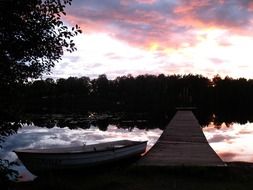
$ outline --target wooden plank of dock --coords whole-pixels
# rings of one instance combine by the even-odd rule
[[[192,111],[188,110],[182,110],[177,112],[168,125],[160,137],[157,142],[150,150],[146,155],[144,155],[138,163],[138,165],[153,166],[223,166],[225,165],[208,143],[198,122]]]

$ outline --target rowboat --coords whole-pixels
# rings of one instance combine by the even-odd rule
[[[18,149],[14,150],[18,157],[30,172],[34,174],[38,174],[50,171],[60,170],[77,169],[84,167],[88,167],[93,166],[106,164],[112,162],[131,158],[140,156],[146,151],[147,141],[139,141],[122,140],[116,141],[109,142],[90,145],[86,145],[75,147],[62,147],[58,148],[38,149]]]

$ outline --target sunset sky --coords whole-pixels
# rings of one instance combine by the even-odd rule
[[[53,68],[51,77],[56,78],[74,76],[88,76],[92,78],[96,77],[101,74],[106,74],[109,78],[113,79],[118,76],[130,74],[134,76],[141,74],[200,74],[210,78],[217,74],[223,77],[227,75],[234,78],[242,77],[249,78],[253,78],[253,0],[73,0],[72,5],[66,8],[67,15],[64,19],[65,23],[71,26],[77,24],[81,26],[83,33],[75,39],[78,50],[71,54],[66,53],[61,61]]]

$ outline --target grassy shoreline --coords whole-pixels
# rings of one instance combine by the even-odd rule
[[[190,189],[194,190],[203,189],[207,190],[222,189],[234,190],[247,189],[253,189],[253,172],[252,163],[250,166],[242,163],[229,163],[229,167],[139,167],[133,166],[129,167],[123,166],[125,167],[102,168],[97,170],[84,170],[74,173],[61,173],[49,175],[45,177],[39,177],[35,180],[31,182],[27,182],[13,183],[9,186],[13,189],[21,190],[25,189],[27,190],[58,189],[79,190],[83,189],[88,190],[93,190],[97,189],[110,190],[118,189],[127,190],[139,190],[143,189],[147,190],[168,189]]]

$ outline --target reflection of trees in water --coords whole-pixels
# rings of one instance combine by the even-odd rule
[[[56,126],[62,128],[67,127],[71,129],[81,128],[84,129],[90,128],[92,126],[98,127],[101,131],[106,131],[109,125],[115,125],[120,128],[127,128],[132,129],[136,127],[140,129],[151,129],[158,128],[163,129],[174,114],[174,112],[170,114],[162,117],[160,116],[143,113],[113,113],[109,114],[99,113],[93,113],[94,117],[90,117],[89,115],[74,115],[76,114],[68,115],[63,114],[59,115],[51,115],[47,114],[37,115],[26,115],[26,118],[30,118],[25,120],[27,124],[32,124],[39,127],[44,127],[51,128]]]
[[[2,144],[7,136],[9,136],[17,132],[20,127],[21,129],[22,125],[20,122],[16,122],[0,121],[0,149],[2,149]],[[1,185],[4,181],[8,181],[8,176],[14,179],[17,179],[18,175],[17,171],[11,169],[11,166],[16,165],[18,164],[15,162],[10,162],[7,160],[0,158],[0,183]]]
[[[226,123],[235,123],[246,124],[248,122],[253,122],[253,114],[252,110],[251,112],[240,109],[241,110],[225,111],[217,111],[215,115],[216,117],[216,122],[222,123],[222,121]]]
[[[201,126],[205,126],[209,124],[211,122],[218,127],[224,124],[228,127],[233,123],[245,124],[248,122],[253,122],[253,111],[244,110],[240,109],[242,110],[222,110],[211,112],[212,111],[207,111],[199,110],[195,112],[195,114]]]
[[[119,128],[127,129],[130,133],[134,128],[145,129],[153,129],[157,128],[164,129],[171,119],[175,112],[172,112],[167,115],[163,117],[159,117],[146,114],[135,114],[131,113],[129,115],[125,113],[115,114],[113,116],[109,115],[108,117],[96,117],[101,119],[94,120],[96,119],[89,120],[88,116],[67,115],[63,115],[55,117],[52,115],[42,115],[34,117],[29,117],[29,119],[21,120],[17,122],[0,121],[0,143],[4,143],[4,138],[11,135],[15,133],[23,126],[22,123],[31,124],[36,125],[34,126],[51,128],[55,126],[60,127],[68,127],[72,129],[80,128],[85,129],[89,128],[90,126],[94,126],[98,127],[102,131],[106,131],[111,123]],[[237,123],[244,124],[248,122],[253,122],[253,113],[234,110],[226,110],[213,112],[210,110],[202,110],[198,109],[193,111],[198,120],[201,126],[207,126],[211,122],[219,128],[224,124],[228,127],[233,123]],[[6,160],[0,159],[0,177],[3,178],[8,174],[13,176],[17,176],[17,173],[13,170],[9,169],[11,165],[16,164],[13,162],[11,163]]]
[[[98,120],[95,125],[99,128],[99,130],[103,131],[107,131],[107,129],[109,125],[109,121],[106,119],[102,120]]]
[[[5,140],[4,139],[4,137],[8,136],[17,132],[18,129],[22,127],[22,124],[20,122],[16,122],[0,121],[0,133],[1,141]]]
[[[145,129],[152,129],[157,128],[164,129],[171,119],[176,112],[172,112],[162,117],[153,116],[149,114],[140,113],[136,114],[132,113],[128,115],[126,112],[125,114],[119,113],[120,114],[115,113],[110,115],[101,117],[97,114],[97,119],[90,119],[87,115],[83,116],[77,115],[61,115],[56,117],[53,115],[41,115],[31,116],[27,115],[27,119],[21,120],[18,122],[1,122],[0,129],[0,137],[7,136],[17,132],[18,129],[22,127],[22,123],[32,124],[38,127],[43,127],[52,128],[56,126],[62,128],[67,127],[71,129],[75,129],[79,128],[86,129],[90,128],[92,126],[98,127],[101,131],[106,131],[109,125],[114,125],[120,128],[129,129],[130,131],[134,128]],[[219,126],[225,123],[229,127],[231,123],[235,123],[244,124],[248,122],[253,122],[253,113],[245,112],[241,111],[240,113],[236,111],[232,110],[221,111],[213,112],[210,110],[203,110],[197,109],[193,111],[201,126],[207,126],[211,121],[215,125]],[[1,138],[0,141],[4,139]]]
[[[120,128],[128,129],[130,132],[133,128],[146,129],[153,129],[157,128],[164,129],[171,119],[175,113],[175,111],[169,113],[165,116],[160,116],[141,113],[135,114],[134,113],[128,114],[116,113],[109,115],[106,117],[102,114],[103,118],[97,113],[97,119],[91,119],[86,115],[82,116],[78,115],[61,115],[56,117],[52,115],[43,115],[29,116],[24,120],[19,123],[14,122],[12,123],[2,122],[0,129],[0,135],[8,136],[14,133],[21,127],[21,123],[32,124],[38,127],[43,127],[52,128],[56,126],[62,128],[67,127],[71,129],[75,129],[79,128],[86,129],[90,128],[92,126],[98,127],[102,131],[106,131],[109,125],[114,125]],[[201,126],[207,126],[211,121],[215,125],[219,126],[224,123],[229,127],[231,123],[237,123],[244,124],[248,122],[253,122],[253,113],[245,113],[241,111],[240,113],[234,111],[229,110],[216,112],[212,112],[211,110],[203,110],[197,109],[193,111]]]

